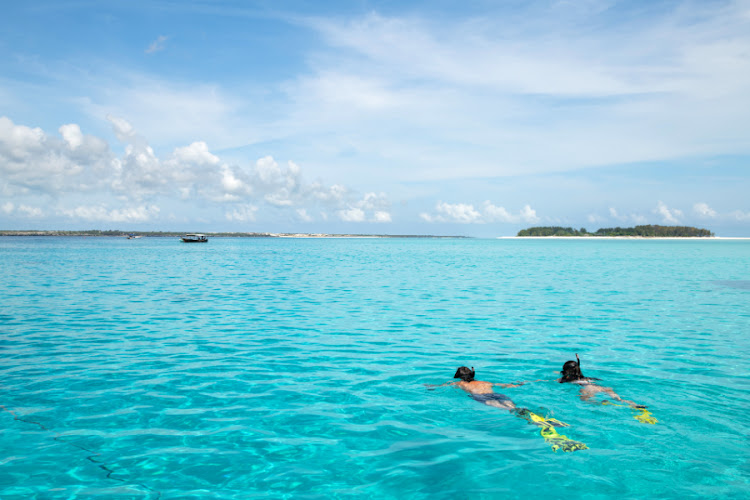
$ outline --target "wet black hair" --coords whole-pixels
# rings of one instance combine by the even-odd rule
[[[570,382],[587,378],[582,374],[580,366],[580,360],[576,353],[576,361],[570,360],[564,363],[561,373],[563,375],[559,381],[561,383]]]
[[[469,368],[464,366],[460,366],[457,370],[453,378],[459,378],[465,382],[471,382],[474,378],[475,372],[473,368]]]

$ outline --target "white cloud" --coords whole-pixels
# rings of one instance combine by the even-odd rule
[[[451,204],[443,202],[438,202],[435,208],[438,213],[437,220],[462,223],[476,223],[481,222],[481,214],[475,209],[473,205],[460,203],[455,204]]]
[[[344,221],[349,222],[361,222],[365,221],[365,213],[362,209],[354,207],[347,209],[338,211],[339,218]]]
[[[254,221],[256,220],[256,214],[258,210],[258,207],[251,205],[245,204],[243,205],[238,205],[232,210],[225,213],[226,220],[241,222]]]
[[[311,222],[313,219],[308,213],[306,209],[302,208],[301,209],[297,209],[296,212],[299,218],[300,219],[305,222]]]
[[[77,124],[68,124],[60,127],[59,131],[71,150],[75,150],[83,144],[83,135],[80,128]]]
[[[112,167],[112,156],[105,142],[98,138],[81,134],[77,125],[65,125],[60,128],[64,140],[47,135],[39,128],[33,128],[14,124],[8,117],[0,117],[0,175],[4,181],[2,187],[6,195],[37,193],[56,194],[70,189],[78,191],[90,191],[100,186],[103,172]]]
[[[122,118],[107,114],[106,118],[112,125],[115,132],[119,140],[124,143],[130,143],[136,136],[135,130],[129,122]]]
[[[242,193],[249,194],[253,190],[247,184],[237,177],[234,171],[228,165],[223,165],[221,171],[221,186],[225,193],[231,194],[234,193]]]
[[[53,196],[72,208],[62,209],[61,214],[82,220],[123,221],[146,221],[158,216],[158,210],[153,210],[155,200],[200,200],[237,205],[226,209],[227,219],[235,221],[254,220],[260,202],[284,210],[294,210],[301,220],[310,219],[307,210],[322,206],[339,213],[342,218],[351,221],[367,220],[385,222],[389,220],[389,203],[386,194],[368,192],[358,201],[349,189],[340,183],[326,186],[319,182],[308,183],[303,180],[301,167],[292,161],[279,165],[272,156],[266,156],[247,166],[228,164],[210,151],[206,141],[195,141],[187,146],[176,147],[170,154],[160,157],[127,120],[110,114],[107,119],[125,150],[118,158],[104,140],[82,133],[78,124],[66,124],[59,128],[61,138],[46,135],[41,129],[17,125],[6,117],[0,117],[0,192],[8,196]],[[27,208],[22,209],[8,198],[3,212],[39,216],[40,212]],[[124,206],[119,208],[102,204],[101,197],[119,200]]]
[[[163,50],[164,48],[164,42],[168,41],[168,36],[160,35],[157,39],[153,41],[145,51],[148,54]]]
[[[373,216],[373,222],[384,223],[390,222],[392,221],[391,214],[387,212],[383,211],[376,211]]]
[[[674,224],[679,223],[678,217],[682,217],[683,213],[677,209],[670,209],[661,201],[659,201],[656,208],[654,212],[661,216],[663,218],[663,222],[668,223]]]
[[[14,169],[23,169],[22,161],[27,159],[37,152],[43,149],[45,141],[45,136],[43,131],[39,128],[32,128],[21,125],[16,125],[8,118],[4,116],[0,118],[0,155],[4,156],[2,166],[6,166],[13,162]]]
[[[11,202],[7,202],[0,206],[0,211],[7,215],[12,215],[16,216],[25,217],[38,218],[44,216],[44,212],[41,208],[28,206],[23,204],[17,206]]]
[[[385,193],[381,193],[367,192],[360,200],[349,203],[347,208],[338,210],[339,219],[349,222],[363,222],[367,220],[371,222],[384,223],[391,222],[390,203]],[[368,213],[372,214],[368,217]]]
[[[713,209],[707,204],[702,202],[698,202],[693,207],[693,211],[698,215],[702,217],[709,218],[714,218],[717,216],[717,212]]]
[[[750,221],[750,212],[744,212],[740,210],[736,210],[729,215],[738,221]]]
[[[494,205],[491,201],[485,201],[481,208],[481,212],[472,205],[463,203],[451,204],[443,202],[438,202],[435,208],[437,214],[421,213],[419,217],[428,222],[451,222],[468,224],[475,223],[491,223],[495,222],[504,223],[535,223],[540,220],[535,211],[530,205],[525,205],[517,214],[513,214],[503,207]]]
[[[606,8],[560,8],[561,2],[530,3],[521,8],[477,16],[455,16],[448,24],[419,13],[396,18],[374,13],[355,18],[316,18],[306,21],[329,44],[309,57],[312,73],[298,77],[288,91],[294,106],[289,123],[302,133],[321,126],[326,137],[368,153],[389,152],[390,174],[398,179],[444,179],[477,176],[523,175],[708,154],[749,153],[750,147],[742,131],[748,117],[750,77],[750,37],[743,3],[673,5],[643,12],[623,1]],[[453,168],[460,161],[466,168]]]
[[[490,222],[519,223],[519,222],[534,223],[538,222],[540,220],[535,211],[529,205],[525,205],[521,211],[517,214],[510,214],[505,208],[500,206],[496,206],[489,201],[485,201],[483,207],[485,221]]]
[[[220,161],[219,158],[209,152],[207,144],[202,141],[197,141],[185,147],[179,147],[174,150],[173,155],[175,159],[180,162],[203,166],[217,165]]]
[[[101,205],[95,206],[78,206],[72,209],[60,209],[57,213],[71,218],[88,221],[119,222],[145,222],[150,220],[158,215],[160,211],[159,207],[152,205],[148,206],[144,205],[119,209],[111,209]]]
[[[41,217],[45,214],[41,209],[37,207],[33,207],[25,205],[18,205],[17,212],[24,216],[28,217],[32,217],[36,218]]]

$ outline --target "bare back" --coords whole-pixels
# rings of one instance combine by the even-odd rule
[[[469,382],[462,381],[456,382],[456,385],[465,391],[474,394],[489,394],[493,393],[493,384],[485,381],[474,380]]]

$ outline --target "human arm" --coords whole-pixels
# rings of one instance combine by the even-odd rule
[[[514,384],[506,383],[494,383],[491,385],[506,388],[519,387],[525,384],[527,382],[518,382]]]
[[[458,383],[457,381],[449,381],[442,384],[426,384],[428,383],[422,384],[429,390],[433,390],[438,387],[448,386],[450,385],[454,385]]]
[[[540,382],[546,382],[553,381],[555,380],[551,380],[537,379],[539,380],[529,381],[524,381],[512,383],[495,383],[491,385],[502,387],[505,388],[519,387],[526,384]]]

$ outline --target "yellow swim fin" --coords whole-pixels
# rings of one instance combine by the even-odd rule
[[[571,452],[580,450],[589,449],[586,445],[580,442],[571,439],[564,435],[558,433],[555,428],[558,427],[569,427],[569,424],[550,418],[545,418],[524,408],[517,411],[518,415],[534,425],[541,427],[540,433],[546,442],[550,444],[552,448],[555,452],[561,449],[565,452]]]
[[[644,408],[639,409],[640,413],[634,416],[635,419],[642,423],[649,424],[655,424],[659,421],[652,416],[650,412]]]
[[[548,426],[543,426],[540,433],[545,441],[551,445],[553,451],[555,452],[561,449],[565,452],[570,452],[587,449],[589,448],[583,443],[571,439],[564,435],[559,434],[554,427]]]
[[[642,423],[649,424],[655,424],[659,421],[644,407],[638,408],[632,408],[640,412],[636,415],[633,415],[635,419]],[[628,406],[630,405],[625,405],[611,402],[611,401],[606,400],[602,402],[603,405],[624,406]]]

